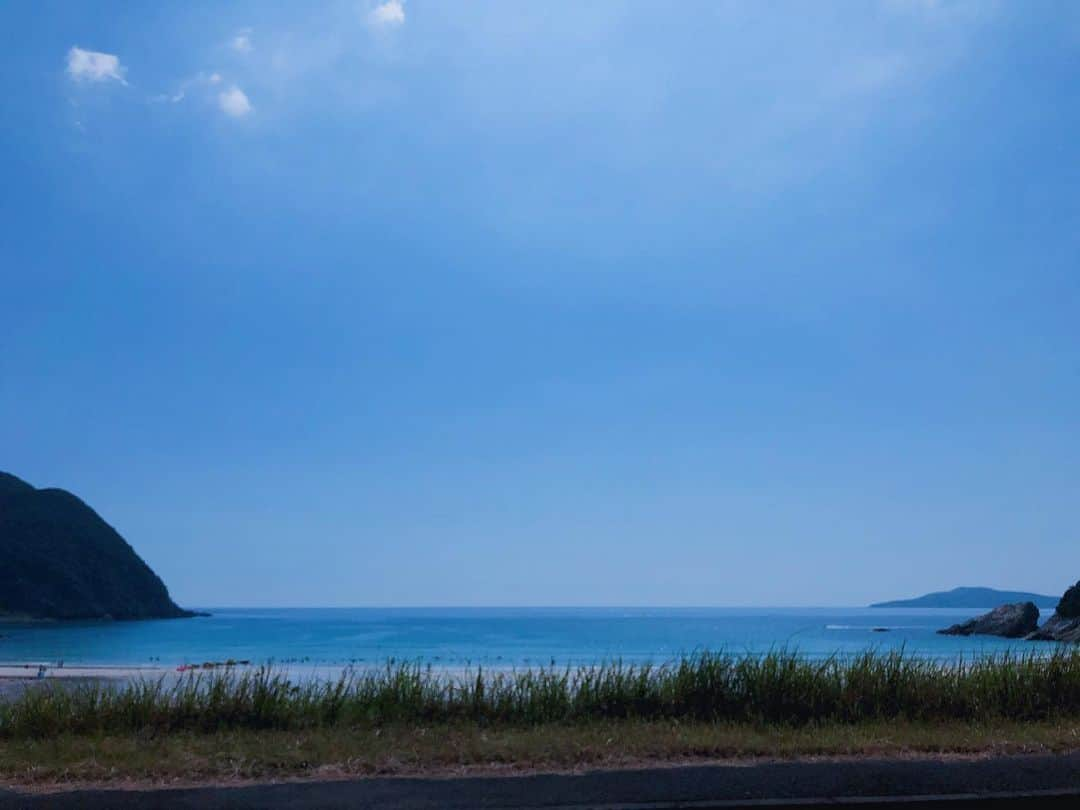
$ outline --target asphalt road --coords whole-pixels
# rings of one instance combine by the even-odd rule
[[[967,761],[877,760],[696,766],[519,777],[385,778],[330,782],[298,782],[274,785],[146,791],[79,791],[32,795],[0,791],[0,810],[86,810],[247,808],[263,810],[297,810],[301,808],[385,808],[392,810],[531,808],[656,810],[678,807],[704,810],[708,808],[853,806],[865,810],[878,807],[927,808],[1080,808],[1080,755],[1013,757]]]

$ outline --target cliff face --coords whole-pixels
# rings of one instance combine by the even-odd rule
[[[57,619],[115,618],[120,619],[177,618],[195,615],[176,606],[162,581],[111,526],[76,496],[61,489],[37,489],[12,475],[0,472],[0,614]]]

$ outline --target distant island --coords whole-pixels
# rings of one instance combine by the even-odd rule
[[[174,604],[163,582],[112,527],[78,497],[62,489],[38,489],[14,476],[0,471],[0,617],[11,619],[134,619],[179,618],[197,615]]]
[[[916,598],[881,602],[870,605],[871,608],[992,608],[1005,604],[1031,602],[1041,608],[1053,608],[1057,606],[1060,597],[1023,592],[1005,591],[982,587],[960,587],[947,591],[930,593]]]

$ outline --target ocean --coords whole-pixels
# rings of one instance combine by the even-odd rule
[[[989,637],[962,638],[937,635],[936,630],[983,612],[979,610],[830,608],[560,608],[271,609],[207,608],[211,617],[167,621],[0,624],[0,663],[57,662],[85,665],[176,667],[185,664],[232,659],[312,668],[381,665],[392,659],[451,669],[466,667],[501,668],[584,665],[615,661],[660,663],[702,651],[754,654],[784,649],[812,658],[902,649],[909,655],[945,660],[974,657],[1011,650],[1043,650],[1046,646]]]

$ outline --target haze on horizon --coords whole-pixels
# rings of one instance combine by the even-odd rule
[[[1073,3],[907,0],[820,3],[402,2],[73,4],[50,0],[1,7],[0,208],[0,470],[79,493],[128,539],[184,605],[856,605],[970,584],[1057,594],[1080,577],[1076,495],[1080,488],[1080,250],[1080,7]]]

